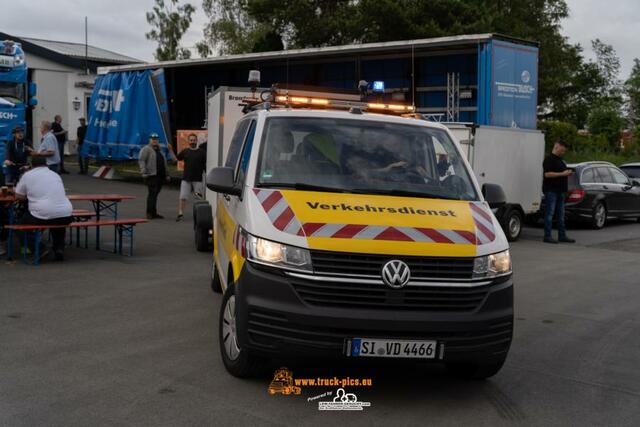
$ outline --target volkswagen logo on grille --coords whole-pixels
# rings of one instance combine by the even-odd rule
[[[407,264],[399,260],[390,260],[382,268],[382,279],[385,284],[392,288],[398,289],[403,287],[410,281],[410,270]]]

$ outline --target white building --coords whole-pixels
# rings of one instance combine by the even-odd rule
[[[27,116],[27,123],[31,125],[31,136],[36,147],[40,140],[39,125],[42,120],[53,121],[55,115],[62,115],[62,127],[69,131],[68,135],[67,154],[75,152],[76,131],[81,117],[87,118],[90,98],[96,76],[97,67],[143,62],[137,59],[93,46],[81,44],[16,36],[0,32],[0,40],[11,40],[21,43],[28,68],[29,80],[37,84],[36,98],[39,102]]]

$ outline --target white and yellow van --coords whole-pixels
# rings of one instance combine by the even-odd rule
[[[212,168],[207,175],[207,188],[218,193],[214,215],[212,288],[223,293],[219,332],[222,357],[227,371],[236,376],[249,376],[265,357],[301,356],[414,358],[442,362],[459,375],[481,379],[495,374],[502,366],[510,346],[513,324],[513,282],[508,243],[490,208],[504,203],[504,192],[487,183],[481,191],[457,143],[445,126],[420,119],[368,112],[365,107],[339,111],[318,100],[316,108],[294,108],[273,103],[256,104],[238,123],[223,167]]]

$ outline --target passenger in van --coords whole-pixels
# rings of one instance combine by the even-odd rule
[[[310,133],[304,137],[302,141],[296,149],[296,152],[303,163],[312,173],[319,174],[340,174],[340,165],[338,149],[335,141],[331,135],[318,133]]]
[[[291,162],[283,159],[284,155],[288,154],[293,152],[294,140],[292,133],[289,129],[279,124],[274,124],[269,131],[269,144],[268,148],[265,152],[265,164],[261,178],[276,182],[280,181],[290,168]]]

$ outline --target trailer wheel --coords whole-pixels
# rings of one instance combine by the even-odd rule
[[[197,200],[195,201],[194,201],[192,210],[193,220],[193,227],[195,231],[196,225],[196,220],[197,210],[197,206],[205,204],[205,205],[209,203],[206,201],[201,200]]]
[[[523,224],[523,216],[519,209],[515,208],[509,208],[505,213],[502,218],[501,223],[506,235],[508,242],[517,241],[521,233]]]
[[[211,207],[208,203],[202,203],[194,207],[195,215],[195,223],[194,232],[196,249],[199,251],[204,252],[211,250],[212,248],[209,237],[212,229],[213,223]]]

